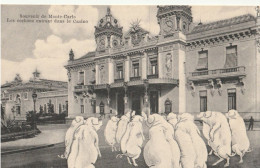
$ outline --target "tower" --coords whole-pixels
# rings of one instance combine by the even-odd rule
[[[118,20],[113,17],[111,13],[110,9],[108,6],[107,11],[105,17],[101,18],[96,27],[95,25],[95,33],[94,33],[97,46],[97,51],[101,51],[99,52],[105,51],[105,49],[114,47],[118,47],[121,43],[123,33],[122,32],[122,27],[119,26],[118,21]]]
[[[36,69],[33,73],[33,78],[34,80],[38,80],[40,77],[40,72],[38,72],[37,67]]]
[[[192,19],[191,7],[189,6],[157,6],[158,10],[157,13],[157,17],[158,23],[160,26],[160,35],[165,36],[170,35],[177,31],[181,31],[184,34],[188,33],[190,29],[190,25],[192,21],[193,17]]]
[[[186,78],[185,69],[186,55],[185,51],[186,39],[186,35],[190,30],[190,25],[192,22],[192,15],[190,6],[158,6],[157,16],[158,24],[160,25],[159,44],[158,43],[159,76],[161,78],[172,78],[178,80],[178,85],[173,88],[178,94],[179,99],[178,102],[178,109],[179,113],[186,112]]]

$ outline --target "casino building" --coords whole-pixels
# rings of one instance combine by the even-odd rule
[[[34,104],[32,96],[33,92],[37,93],[37,97],[35,105],[35,109],[37,113],[41,110],[44,114],[50,112],[49,106],[53,107],[51,111],[53,113],[58,113],[67,112],[68,102],[68,97],[67,82],[59,81],[44,79],[40,78],[40,72],[36,69],[33,73],[33,77],[28,81],[23,81],[19,74],[15,76],[14,80],[1,85],[1,113],[2,117],[10,119],[14,119],[18,121],[26,120],[26,113],[34,110]]]
[[[205,24],[194,24],[190,6],[158,6],[157,18],[161,33],[152,37],[148,31],[139,26],[138,22],[133,24],[129,31],[123,32],[123,27],[120,27],[120,21],[113,17],[109,7],[107,13],[95,26],[95,32],[96,50],[88,53],[75,60],[73,50],[70,51],[68,63],[65,67],[68,73],[68,88],[69,118],[77,115],[92,116],[111,113],[121,115],[130,110],[135,110],[138,115],[144,110],[148,110],[152,113],[166,113],[171,112],[180,113],[184,112],[197,113],[201,111],[212,110],[225,112],[231,109],[237,109],[245,119],[251,115],[256,118],[260,118],[260,34],[260,15],[258,10],[256,17],[249,14]]]

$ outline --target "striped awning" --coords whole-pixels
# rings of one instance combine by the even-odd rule
[[[233,54],[227,54],[226,57],[226,62],[224,67],[226,68],[235,67],[237,66],[237,54],[235,53],[231,53]]]
[[[200,52],[199,54],[199,58],[197,66],[198,71],[199,70],[204,69],[208,69],[208,54],[205,50],[204,52]]]

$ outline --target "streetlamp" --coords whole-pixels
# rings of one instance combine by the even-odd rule
[[[36,126],[36,118],[35,120],[36,112],[36,107],[35,107],[37,96],[36,92],[34,89],[32,96],[34,105],[33,118],[33,126],[35,130]]]

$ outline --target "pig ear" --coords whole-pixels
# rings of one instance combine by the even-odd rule
[[[153,123],[155,119],[156,118],[152,115],[151,114],[147,120],[148,124],[153,124]]]
[[[80,116],[76,116],[75,120],[78,124],[82,119]]]

